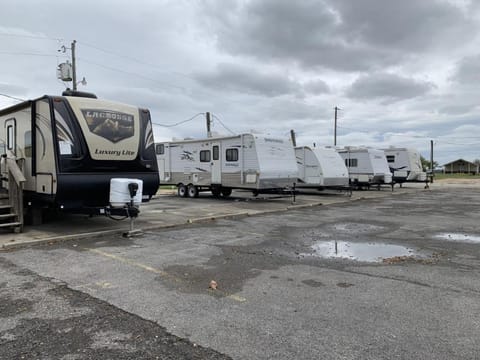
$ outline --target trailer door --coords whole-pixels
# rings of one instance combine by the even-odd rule
[[[212,143],[212,152],[211,173],[212,178],[210,183],[215,184],[221,184],[221,148],[220,143],[216,142],[217,143]]]

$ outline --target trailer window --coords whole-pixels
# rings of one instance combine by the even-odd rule
[[[226,152],[226,161],[238,161],[238,149],[227,149]]]
[[[14,146],[14,129],[13,125],[9,125],[7,128],[7,149],[9,150],[13,150]]]
[[[203,150],[201,151],[200,152],[200,162],[209,162],[211,158],[210,154],[210,150]]]
[[[358,159],[354,158],[355,159],[345,159],[345,165],[348,167],[357,167],[358,165]]]
[[[163,155],[164,153],[164,144],[157,144],[156,147],[156,154],[159,155]]]
[[[395,162],[395,156],[393,155],[388,155],[386,156],[387,160],[388,163],[392,163]]]
[[[220,146],[217,145],[213,146],[213,160],[219,160],[219,147]]]
[[[24,141],[25,147],[24,151],[25,153],[25,157],[31,158],[32,156],[32,133],[31,131],[27,131],[26,133],[25,131]]]
[[[56,129],[56,133],[59,151],[59,155],[62,157],[75,158],[79,158],[83,155],[79,136],[73,124],[73,122],[67,109],[64,102],[54,102],[54,110]]]

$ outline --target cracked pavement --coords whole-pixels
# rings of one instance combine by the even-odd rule
[[[1,264],[19,268],[41,278],[45,286],[75,292],[78,313],[88,311],[89,298],[146,324],[163,328],[168,336],[183,340],[188,349],[205,351],[199,358],[227,356],[236,359],[412,359],[474,359],[480,352],[480,278],[480,229],[478,225],[480,193],[476,189],[444,188],[428,191],[416,191],[393,196],[235,219],[227,219],[147,232],[143,237],[126,239],[116,235],[0,253]],[[17,301],[20,314],[1,308],[2,321],[11,324],[9,329],[0,328],[0,349],[10,346],[12,329],[21,326],[14,319],[42,309],[55,299],[29,296],[30,278],[25,285],[19,285],[3,299],[5,303]],[[103,323],[88,325],[89,349],[102,348],[104,343],[113,344],[109,351],[129,351],[133,346],[128,335],[140,330],[141,326],[128,331],[128,321],[123,327],[111,329]],[[59,311],[57,321],[60,332],[68,328],[68,316]],[[9,275],[0,277],[0,285],[9,288],[12,281]],[[218,290],[208,288],[211,280],[217,281]],[[55,346],[66,347],[60,339]],[[50,317],[57,316],[45,307]],[[339,248],[332,253],[335,242]]]

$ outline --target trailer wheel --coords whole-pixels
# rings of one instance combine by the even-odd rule
[[[186,197],[187,195],[187,187],[185,185],[181,184],[179,185],[178,186],[177,193],[179,197]]]
[[[222,196],[225,197],[229,197],[231,195],[232,191],[232,189],[230,188],[222,188],[221,191]]]
[[[221,189],[218,187],[212,187],[211,191],[213,196],[215,197],[219,197],[221,194]]]
[[[187,194],[189,198],[197,198],[199,196],[199,192],[197,187],[193,185],[189,185],[187,189]]]

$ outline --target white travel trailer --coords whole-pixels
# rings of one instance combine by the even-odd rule
[[[393,176],[393,180],[395,183],[414,182],[427,182],[427,174],[423,170],[420,154],[416,149],[390,146],[390,147],[384,150],[390,170]]]
[[[334,148],[325,147],[317,148],[313,148],[306,146],[295,147],[295,152],[299,174],[299,181],[296,188],[316,188],[320,189],[329,188],[344,188],[349,186],[349,175],[348,170],[341,156],[336,152]]]
[[[148,110],[132,106],[98,99],[92,94],[67,90],[60,96],[43,96],[37,99],[25,101],[0,111],[0,139],[3,149],[2,173],[9,159],[19,164],[24,180],[22,195],[26,206],[33,209],[51,208],[66,211],[94,214],[104,214],[109,207],[110,183],[112,178],[140,179],[143,184],[143,200],[148,201],[158,190],[159,180],[150,115]]]
[[[286,188],[293,185],[297,180],[297,169],[293,146],[288,139],[280,139],[248,133],[234,136],[222,137],[214,137],[196,140],[185,140],[157,143],[156,150],[161,183],[177,186],[179,196],[197,197],[200,191],[211,191],[214,196],[229,196],[233,189],[250,189],[255,195],[263,191]]]
[[[392,184],[392,176],[384,152],[380,150],[364,147],[346,147],[341,149],[337,149],[337,151],[343,159],[349,171],[350,182],[353,186],[360,187],[365,186],[370,187],[370,185]]]

